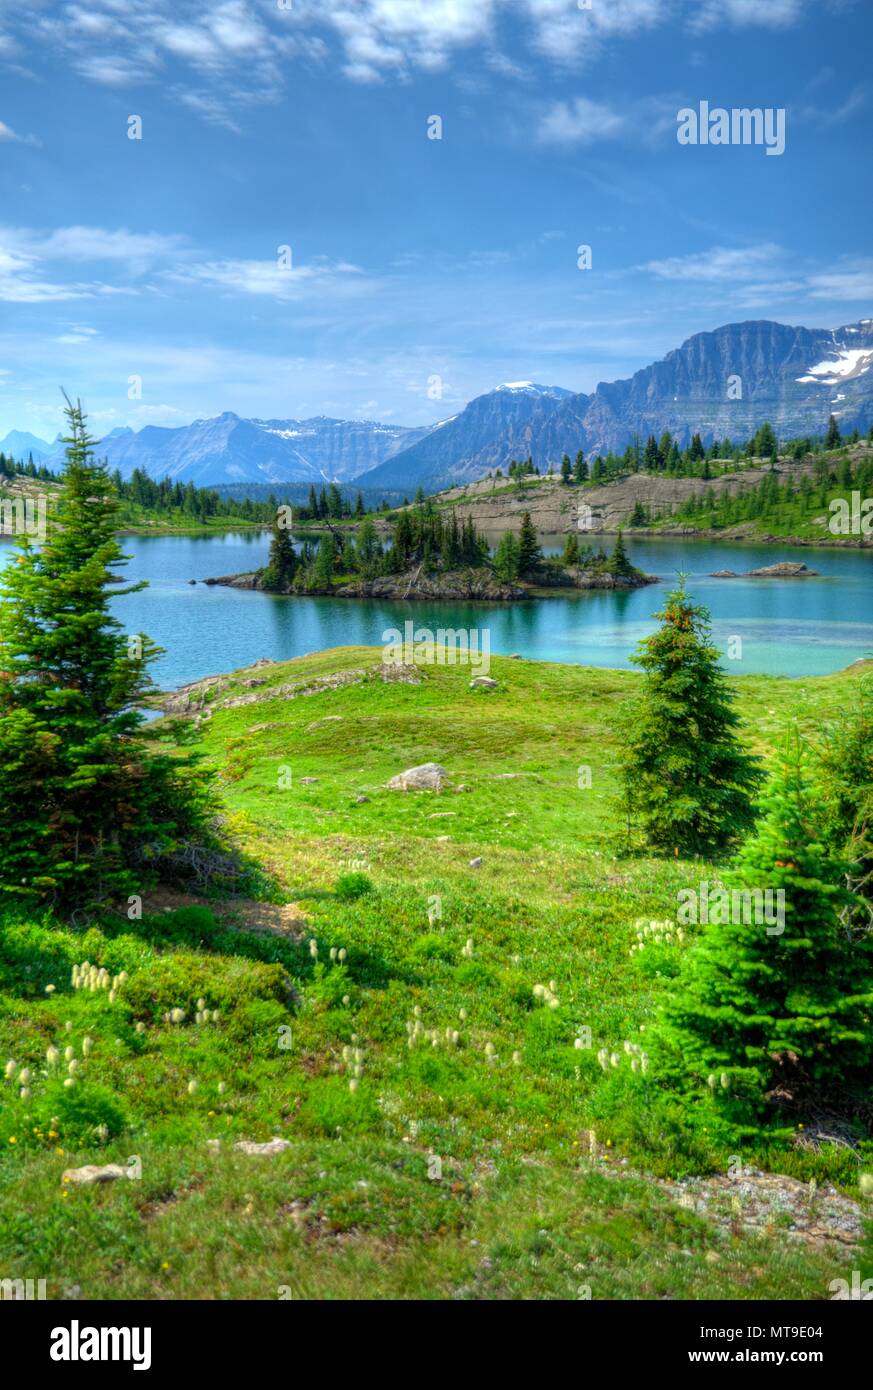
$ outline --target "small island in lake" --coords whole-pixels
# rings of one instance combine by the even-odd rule
[[[385,544],[372,520],[365,518],[353,534],[333,527],[316,541],[306,538],[296,550],[288,530],[276,522],[267,565],[255,572],[210,578],[204,583],[260,591],[283,596],[324,596],[360,598],[511,601],[550,596],[582,589],[632,589],[658,581],[630,564],[620,531],[611,554],[580,544],[577,535],[569,534],[561,557],[550,561],[543,556],[530,515],[525,512],[518,532],[504,531],[493,551],[470,517],[461,524],[454,510],[448,517],[428,500],[398,513]]]

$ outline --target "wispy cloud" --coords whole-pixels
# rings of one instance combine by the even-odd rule
[[[279,300],[299,300],[309,291],[316,291],[320,298],[330,294],[358,295],[370,292],[376,286],[359,267],[348,263],[319,261],[300,266],[284,266],[277,260],[234,259],[211,261],[201,264],[192,264],[174,273],[174,279],[217,288],[227,292],[255,296],[266,296]]]
[[[619,137],[627,127],[627,117],[605,105],[584,97],[577,97],[569,101],[559,101],[554,103],[542,113],[536,128],[537,139],[542,143],[561,145],[585,145]]]
[[[783,252],[777,244],[767,243],[756,247],[738,248],[713,247],[703,252],[651,261],[637,268],[663,280],[686,281],[743,281],[763,279],[773,275],[774,269],[782,260]]]
[[[35,53],[60,53],[88,81],[117,89],[162,81],[167,92],[209,121],[237,130],[239,112],[248,104],[279,99],[294,63],[317,64],[333,61],[347,79],[364,84],[407,79],[414,71],[437,72],[465,53],[478,53],[483,71],[497,71],[501,76],[523,77],[529,72],[531,52],[560,68],[599,54],[608,43],[638,36],[672,22],[703,32],[722,26],[783,28],[803,18],[803,0],[594,0],[589,10],[574,0],[332,0],[295,0],[285,8],[265,0],[228,0],[208,6],[192,0],[93,0],[88,6],[70,3],[52,13],[24,6],[9,14],[10,35],[0,39],[0,58],[20,40]]]

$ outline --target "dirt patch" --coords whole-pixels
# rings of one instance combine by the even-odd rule
[[[217,902],[159,886],[143,899],[143,912],[152,915],[194,906],[207,908],[223,926],[229,929],[279,936],[296,940],[302,940],[309,928],[309,919],[298,903],[274,904],[244,898]]]

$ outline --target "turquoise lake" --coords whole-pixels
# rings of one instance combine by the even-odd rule
[[[148,579],[149,589],[115,601],[116,614],[130,632],[145,631],[166,650],[153,672],[163,689],[249,664],[261,657],[283,659],[339,645],[381,645],[384,631],[412,619],[418,627],[488,629],[492,654],[516,653],[536,659],[627,669],[638,641],[655,627],[652,619],[671,581],[683,571],[691,593],[712,611],[714,636],[731,671],[796,676],[830,673],[873,653],[873,551],[793,549],[782,545],[735,545],[683,539],[631,540],[626,544],[632,561],[663,582],[632,592],[580,592],[564,598],[509,604],[375,602],[324,598],[277,598],[252,592],[189,584],[189,580],[254,569],[267,559],[267,535],[232,532],[218,537],[123,537],[130,580]],[[710,572],[721,569],[743,571],[784,560],[800,560],[819,573],[819,577],[796,580],[714,579]],[[742,637],[742,660],[727,659],[728,638]],[[13,545],[3,540],[0,561],[9,558]]]

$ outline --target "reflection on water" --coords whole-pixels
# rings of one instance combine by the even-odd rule
[[[725,652],[729,637],[742,637],[742,661],[724,661],[730,670],[794,676],[829,673],[873,652],[873,551],[793,549],[782,546],[742,546],[672,538],[626,542],[633,563],[663,579],[661,584],[630,592],[581,592],[559,598],[514,604],[376,602],[324,598],[286,599],[188,582],[255,568],[266,560],[269,540],[266,534],[245,532],[217,536],[123,537],[130,579],[149,579],[149,589],[115,601],[115,611],[127,630],[148,632],[166,651],[155,668],[156,679],[166,688],[267,657],[283,659],[339,645],[381,645],[386,628],[401,627],[409,617],[426,628],[489,628],[493,654],[519,653],[530,658],[626,668],[638,641],[655,627],[651,617],[679,572],[687,574],[689,591],[712,610],[715,639]],[[745,571],[779,560],[801,560],[821,576],[803,580],[712,579],[714,569]],[[551,553],[563,546],[563,537],[545,537],[544,544]],[[0,544],[0,564],[11,552],[10,542]]]

